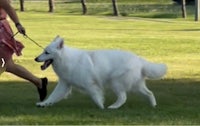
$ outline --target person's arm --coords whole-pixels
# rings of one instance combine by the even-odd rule
[[[15,25],[20,33],[24,34],[25,36],[25,30],[21,24],[20,25],[19,19],[17,15],[15,10],[14,9],[10,4],[9,0],[0,0],[0,7],[4,9],[11,19],[15,24]]]

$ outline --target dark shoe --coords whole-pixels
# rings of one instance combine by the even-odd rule
[[[42,82],[42,88],[37,88],[39,94],[40,100],[41,101],[42,101],[46,98],[47,94],[47,89],[48,79],[46,78],[41,78]]]

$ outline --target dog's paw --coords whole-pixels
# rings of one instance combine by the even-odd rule
[[[156,109],[157,108],[157,104],[153,105],[151,106]]]
[[[40,103],[36,103],[36,106],[39,107],[43,108],[47,106],[46,105],[41,103],[40,101]]]
[[[43,108],[49,106],[53,105],[51,104],[53,103],[49,103],[39,102],[35,104],[37,105],[35,106]]]
[[[112,105],[108,106],[108,109],[118,109],[120,107],[117,106]]]

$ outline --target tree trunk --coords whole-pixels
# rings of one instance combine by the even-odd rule
[[[24,11],[24,0],[20,0],[20,11]]]
[[[112,0],[113,8],[113,14],[114,16],[118,16],[119,15],[119,11],[118,10],[116,1],[118,0]]]
[[[81,0],[82,7],[82,11],[84,15],[87,13],[87,7],[85,1],[86,0]]]
[[[187,17],[186,12],[186,0],[182,0],[182,8],[181,6],[182,10],[182,17],[185,18]]]
[[[54,0],[49,0],[49,12],[54,12]]]
[[[199,21],[199,17],[200,9],[200,1],[199,0],[195,0],[195,21]]]

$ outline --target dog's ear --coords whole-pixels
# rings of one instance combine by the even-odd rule
[[[60,37],[59,43],[57,47],[58,49],[62,49],[64,45],[64,40],[61,38]]]
[[[54,42],[59,38],[61,37],[58,35],[53,39],[53,43]]]
[[[59,36],[58,34],[55,38],[56,39],[61,37]]]

